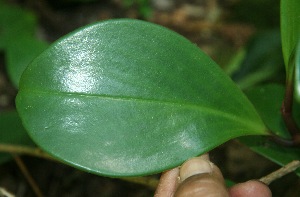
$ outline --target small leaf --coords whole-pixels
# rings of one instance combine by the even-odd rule
[[[266,86],[257,87],[250,90],[246,92],[248,97],[252,102],[261,116],[268,128],[278,135],[284,138],[290,138],[290,136],[281,117],[280,109],[285,90],[283,86],[279,85],[264,85]],[[294,160],[300,160],[300,148],[287,148],[270,141],[263,137],[255,136],[248,136],[239,138],[240,140],[254,151],[273,161],[278,164],[283,166],[290,162]],[[300,171],[299,168],[296,172],[299,177],[300,175]],[[294,111],[300,111],[298,105]]]
[[[287,78],[289,82],[293,77],[293,71],[295,66],[294,62],[296,46],[298,42],[300,33],[300,1],[298,0],[281,0],[281,31],[282,47],[284,60],[286,68]]]
[[[142,21],[129,20],[114,20],[90,25],[68,35],[56,42],[34,60],[23,73],[20,83],[20,89],[16,101],[18,110],[25,126],[36,143],[55,157],[60,159],[74,166],[90,172],[110,176],[136,176],[156,173],[179,165],[189,158],[206,152],[230,139],[244,135],[268,135],[265,126],[249,101],[230,79],[217,65],[196,46],[181,36],[163,27]]]
[[[27,133],[22,125],[21,121],[16,111],[11,111],[7,112],[0,112],[0,128],[1,126],[0,135],[0,143],[3,144],[10,144],[19,145],[34,146],[34,144],[27,134]],[[0,163],[6,161],[11,158],[9,154],[1,153],[0,151]]]

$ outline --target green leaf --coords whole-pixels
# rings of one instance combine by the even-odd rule
[[[245,58],[246,54],[246,49],[244,48],[242,48],[238,50],[229,61],[226,66],[223,67],[224,72],[228,75],[230,76],[234,73],[239,69],[240,69],[240,67]]]
[[[247,146],[252,150],[277,164],[281,166],[283,166],[295,160],[300,160],[300,149],[298,148],[284,147],[267,140],[266,138],[259,136],[245,136],[239,138],[240,141]],[[294,172],[299,176],[300,176],[300,169],[298,169]]]
[[[23,36],[19,36],[12,42],[10,44],[7,48],[6,53],[6,61],[7,71],[9,76],[15,87],[19,87],[19,81],[23,72],[30,62],[44,50],[47,48],[48,44],[33,37]]]
[[[21,36],[33,36],[35,33],[36,29],[37,21],[34,15],[30,12],[21,8],[8,5],[7,5],[1,1],[0,4],[0,49],[3,49],[7,47],[10,43],[16,41],[14,40],[18,38]]]
[[[274,84],[268,84],[270,85],[259,86],[246,91],[246,94],[251,102],[253,103],[257,111],[269,129],[275,134],[284,138],[290,138],[290,137],[289,133],[281,116],[281,111],[280,111],[284,94],[285,91],[283,86]]]
[[[229,187],[227,188],[234,186],[236,183],[233,181],[226,179],[225,178],[225,183],[226,187]]]
[[[281,42],[280,38],[280,34],[279,30],[270,30],[261,32],[254,36],[250,41],[247,46],[247,53],[243,61],[241,62],[240,69],[235,72],[232,76],[232,78],[237,84],[241,89],[246,89],[253,86],[265,81],[270,80],[270,78],[279,78],[275,75],[281,74],[284,63],[283,63]]]
[[[293,71],[295,66],[294,62],[296,45],[297,45],[299,39],[300,31],[300,1],[298,0],[281,0],[281,31],[282,47],[284,60],[286,68],[286,72],[288,81],[290,81],[293,77]]]
[[[7,5],[0,0],[0,49],[4,50],[8,75],[15,86],[18,87],[20,77],[23,72],[29,63],[40,53],[47,47],[46,43],[35,38],[35,34],[37,23],[36,17],[28,11],[21,8]]]
[[[261,116],[268,128],[274,132],[275,134],[284,138],[290,138],[289,134],[283,120],[282,121],[280,110],[285,91],[283,86],[279,85],[274,85],[273,84],[254,88],[246,92],[248,97],[252,102]],[[255,136],[248,136],[246,137],[241,137],[240,140],[254,151],[282,166],[294,160],[300,160],[300,148],[292,148],[284,147],[273,142],[263,137]],[[300,175],[300,171],[299,168],[296,172],[299,177]],[[298,105],[294,111],[300,111]]]
[[[22,125],[21,120],[18,115],[19,114],[15,111],[10,111],[6,112],[0,112],[0,125],[1,129],[0,134],[0,143],[3,144],[23,145],[28,146],[34,146],[34,144],[27,134],[27,133]],[[2,153],[0,151],[0,163],[4,162],[11,158],[10,154]]]
[[[206,55],[195,45],[176,33],[157,25],[136,20],[124,19],[93,24],[70,34],[54,43],[29,65],[22,76],[16,102],[18,111],[25,126],[36,143],[49,153],[69,164],[87,171],[108,176],[136,176],[156,173],[179,165],[189,158],[206,152],[228,140],[243,135],[268,135],[266,128],[252,105],[225,73]]]
[[[244,0],[240,1],[237,1],[230,6],[230,10],[231,12],[230,17],[233,22],[245,24],[250,24],[257,28],[258,29],[266,29],[270,28],[277,27],[279,22],[278,20],[279,16],[279,13],[280,1],[268,0]]]

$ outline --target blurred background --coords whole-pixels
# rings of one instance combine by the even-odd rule
[[[18,87],[18,79],[21,73],[12,72],[11,68],[29,62],[50,44],[62,36],[80,27],[95,22],[115,18],[134,18],[159,24],[175,31],[189,39],[216,61],[222,68],[237,84],[242,90],[246,90],[250,87],[268,82],[285,83],[285,74],[281,51],[280,29],[280,0],[274,0],[38,0],[0,0],[0,111],[14,111],[14,101]],[[36,196],[34,189],[39,189],[45,196],[54,197],[101,196],[105,197],[122,196],[142,197],[153,196],[160,174],[138,179],[115,179],[102,177],[86,173],[54,161],[27,156],[13,157],[6,156],[5,159],[0,160],[0,188],[4,188],[19,197]],[[253,152],[246,146],[235,140],[231,140],[210,152],[212,161],[219,165],[225,177],[234,182],[239,182],[251,179],[257,179],[280,167],[275,164]],[[271,188],[274,196],[298,196],[300,188],[300,182],[296,175],[290,174],[271,184]],[[35,187],[31,185],[26,173],[36,181]],[[27,135],[19,139],[26,144]],[[10,125],[19,126],[13,121]],[[0,138],[2,130],[0,127]]]

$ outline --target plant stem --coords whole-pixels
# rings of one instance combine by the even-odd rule
[[[288,130],[290,133],[292,137],[293,144],[296,145],[300,145],[300,130],[298,126],[293,117],[293,112],[292,114],[293,106],[293,98],[294,90],[293,81],[293,77],[292,79],[287,81],[285,94],[283,103],[282,104],[281,111],[283,119],[286,125]]]
[[[5,190],[5,189],[0,187],[0,196],[9,197],[14,197],[16,196],[12,194]]]
[[[13,155],[16,154],[20,154],[32,156],[41,158],[58,162],[60,162],[46,153],[41,150],[42,149],[36,148],[32,148],[24,146],[15,145],[9,144],[0,144],[0,153],[2,152],[9,153]],[[155,189],[158,184],[158,180],[156,178],[150,177],[135,177],[127,178],[123,177],[118,179],[126,181],[133,183],[144,185],[152,189]]]
[[[21,158],[17,155],[13,154],[13,156],[19,168],[26,179],[34,192],[37,197],[42,197],[44,196],[39,188],[37,184],[29,172],[27,168]]]
[[[13,154],[23,154],[32,156],[46,159],[56,161],[56,159],[55,159],[46,153],[41,150],[42,149],[36,148],[32,148],[24,146],[15,145],[9,144],[0,144],[0,152],[5,152]]]
[[[268,175],[263,177],[260,179],[258,180],[268,185],[275,180],[276,180],[289,173],[295,171],[299,166],[300,168],[300,161],[296,161],[298,160],[291,162],[279,169],[273,172]]]
[[[269,138],[271,140],[274,142],[283,146],[291,147],[295,146],[295,144],[293,140],[291,139],[285,139],[281,137],[274,134],[272,135],[270,135]]]

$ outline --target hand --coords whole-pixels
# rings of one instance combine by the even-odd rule
[[[224,183],[224,179],[221,172],[218,167],[209,161],[208,155],[204,155],[199,157],[190,159],[186,162],[180,168],[175,168],[171,170],[164,173],[163,174],[160,180],[160,182],[155,194],[155,197],[204,197],[208,196],[213,197],[271,197],[272,195],[270,189],[264,184],[258,181],[254,181],[254,180],[243,183],[238,184],[228,189],[226,188]]]

